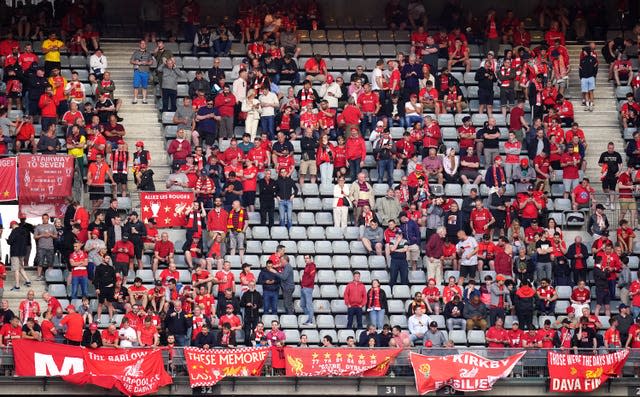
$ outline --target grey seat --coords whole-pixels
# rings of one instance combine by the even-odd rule
[[[347,313],[347,307],[343,299],[335,299],[331,301],[331,312],[334,314],[339,313],[344,314],[342,313]]]
[[[461,197],[462,195],[462,187],[458,184],[453,183],[449,183],[445,185],[444,190],[444,194],[448,197]]]
[[[289,239],[289,233],[286,227],[284,226],[271,226],[270,238],[276,240],[284,240]]]
[[[343,57],[347,56],[347,53],[345,45],[341,43],[332,43],[330,44],[329,45],[329,52],[332,57]]]
[[[378,44],[364,44],[363,47],[363,52],[366,57],[379,57],[380,55],[380,50]]]
[[[271,240],[267,240],[262,242],[262,246],[263,252],[268,253],[272,253],[276,251],[278,245],[279,245],[278,241]]]
[[[416,271],[409,271],[409,282],[412,284],[426,284],[426,276],[423,270],[418,270]]]
[[[152,283],[154,280],[154,276],[152,270],[148,269],[144,269],[140,270],[136,270],[136,277],[140,277],[145,284],[148,283]]]
[[[388,300],[388,309],[390,314],[401,314],[405,312],[404,303],[400,300],[399,300],[392,299]]]
[[[321,225],[332,225],[334,224],[333,220],[333,216],[332,213],[322,212],[317,212],[315,216],[316,224]]]
[[[198,69],[200,65],[200,60],[196,57],[190,56],[186,56],[182,58],[182,67],[185,69]]]
[[[485,342],[485,335],[484,331],[478,330],[469,330],[467,336],[467,340],[468,344],[473,345],[480,345],[484,346]]]
[[[371,271],[371,277],[373,281],[373,279],[377,279],[383,284],[388,284],[390,278],[389,273],[388,271],[384,270],[373,270],[375,271]]]
[[[289,238],[296,240],[302,240],[307,239],[307,228],[303,226],[292,226],[290,230],[288,232]]]
[[[331,242],[327,241],[315,241],[315,253],[318,254],[331,254],[333,253],[332,246]]]
[[[281,239],[280,244],[284,246],[287,253],[289,254],[293,254],[297,253],[298,248],[296,242],[289,240],[282,240]],[[266,251],[269,252],[274,252],[275,250],[271,251]]]
[[[300,331],[296,329],[286,329],[284,330],[285,336],[285,340],[290,343],[295,344],[299,343],[300,341]]]
[[[355,255],[350,257],[350,264],[351,268],[356,269],[367,269],[368,271],[368,257],[359,255]]]
[[[336,314],[334,317],[334,321],[336,328],[343,329],[347,327],[347,315],[341,314]],[[334,314],[336,312],[332,310]]]
[[[395,45],[391,44],[381,44],[380,47],[380,55],[384,57],[391,57],[396,55]]]
[[[63,283],[64,281],[62,270],[58,269],[50,268],[46,270],[45,275],[45,280],[49,283]]]
[[[254,239],[261,240],[265,240],[270,238],[269,228],[265,226],[255,226],[251,228],[252,238]]]
[[[318,328],[321,329],[333,329],[335,328],[334,319],[332,315],[318,315],[316,318],[316,323]]]
[[[369,259],[369,268],[372,269],[385,269],[386,267],[386,260],[384,256],[371,256],[367,259]]]
[[[449,333],[449,339],[453,341],[455,345],[466,345],[467,343],[467,335],[466,331],[462,330],[450,330]]]
[[[320,199],[321,198],[315,197],[304,198],[304,206],[306,211],[318,211],[322,210],[322,203]]]
[[[367,254],[367,252],[363,245],[361,241],[351,241],[350,244],[350,252],[353,254],[359,254],[363,255]]]
[[[314,311],[315,313],[322,314],[327,314],[331,313],[331,308],[330,303],[328,300],[316,299],[313,301]]]
[[[325,232],[323,227],[317,226],[309,226],[307,229],[307,235],[310,240],[324,240],[325,238]]]
[[[359,44],[349,43],[351,44],[346,44],[345,49],[346,47],[346,54],[350,57],[360,57],[364,56],[362,46],[363,45]]]
[[[353,274],[351,270],[336,270],[335,275],[335,280],[336,280],[338,284],[347,284],[353,280]]]
[[[359,227],[355,226],[348,226],[344,231],[344,239],[347,240],[354,240],[359,239],[360,235],[360,232]]]
[[[411,295],[410,294],[410,290],[408,286],[404,285],[394,285],[392,291],[393,297],[397,299],[409,299]]]
[[[315,223],[315,217],[313,213],[309,212],[299,212],[298,215],[298,224],[303,225],[314,225]]]
[[[280,321],[282,328],[297,328],[298,326],[297,317],[294,315],[284,315],[280,316]],[[265,323],[266,326],[269,326],[270,324]]]
[[[337,286],[335,285],[321,285],[320,288],[320,296],[323,298],[332,299],[336,299],[340,297]]]
[[[317,279],[318,283],[323,284],[331,284],[335,285],[336,281],[336,276],[333,270],[318,270],[317,275]]]
[[[315,255],[315,245],[313,241],[299,241],[298,244],[298,253],[303,254]]]
[[[344,329],[342,330],[338,330],[338,343],[342,344],[346,344],[348,338],[351,337],[355,338],[355,334],[353,330],[348,330]]]
[[[343,229],[331,226],[325,229],[326,239],[329,240],[340,240],[344,238],[344,235],[342,230]]]
[[[317,247],[316,248],[316,256],[314,257],[314,261],[318,269],[330,269],[332,265],[332,260],[331,255],[326,255],[318,254]]]
[[[309,344],[311,345],[315,345],[319,344],[320,340],[320,338],[319,334],[317,330],[312,330],[304,329],[306,330],[302,331],[301,335],[306,335]]]
[[[53,296],[57,298],[65,298],[69,295],[67,293],[67,289],[66,285],[62,284],[52,284],[48,286],[48,292]]]
[[[338,269],[349,269],[350,267],[350,261],[349,256],[345,255],[335,255],[336,251],[335,250],[335,245],[332,244],[332,247],[334,247],[334,254],[332,258],[332,260],[333,268]]]
[[[407,327],[407,317],[404,315],[393,315],[389,316],[389,322],[392,327],[397,325],[404,329],[408,328]]]
[[[306,196],[319,196],[318,185],[310,183],[306,183],[302,185],[302,189],[301,190],[303,195]]]

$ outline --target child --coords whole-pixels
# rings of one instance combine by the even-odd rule
[[[90,306],[90,302],[88,297],[84,295],[81,299],[81,303],[77,308],[77,312],[83,317],[84,321],[85,324],[89,324],[93,323],[92,309]]]
[[[18,119],[16,127],[16,143],[15,152],[18,153],[23,149],[26,149],[27,147],[31,147],[32,153],[36,155],[35,129],[33,123],[32,116],[26,116],[22,119]]]

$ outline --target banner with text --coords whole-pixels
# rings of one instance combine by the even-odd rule
[[[13,201],[17,199],[17,188],[16,184],[17,166],[17,162],[16,157],[7,157],[3,158],[0,158],[0,201]]]
[[[131,396],[139,396],[158,392],[159,388],[172,383],[172,379],[165,369],[161,350],[139,349],[83,349],[85,371],[78,373],[62,376],[65,381],[76,384],[91,384],[108,389],[116,388],[124,394]]]
[[[596,389],[610,377],[615,377],[620,376],[624,365],[628,357],[630,351],[626,349],[617,351],[613,353],[596,355],[576,355],[560,353],[549,351],[547,355],[550,381],[550,391],[571,393],[578,392],[590,392]]]
[[[40,217],[44,212],[52,216],[60,217],[64,215],[65,198],[72,194],[74,171],[74,161],[72,156],[64,155],[22,155],[18,156],[18,196],[19,210],[27,217]]]
[[[461,392],[486,391],[491,390],[495,382],[501,378],[506,377],[526,352],[521,352],[501,360],[491,360],[470,352],[465,352],[460,354],[444,356],[427,356],[411,352],[410,361],[413,368],[417,390],[420,395],[448,386]]]
[[[39,342],[23,339],[17,339],[12,341],[14,353],[14,358],[15,372],[17,376],[27,376],[31,377],[38,376],[60,376],[83,372],[84,370],[84,357],[81,347],[45,342]]]
[[[202,349],[194,347],[185,347],[184,352],[185,360],[187,365],[190,383],[190,387],[211,386],[217,384],[220,380],[227,376],[256,376],[260,375],[269,351],[269,347],[257,348],[227,349],[221,350]]]
[[[177,227],[181,227],[186,225],[187,215],[190,211],[195,198],[193,192],[140,192],[140,200],[141,216],[144,222],[152,217],[155,218],[158,228]]]
[[[285,347],[286,375],[303,377],[314,376],[357,376],[374,377],[386,375],[389,366],[401,351],[401,349],[378,349],[372,350],[341,348],[328,349],[324,348],[307,348]]]

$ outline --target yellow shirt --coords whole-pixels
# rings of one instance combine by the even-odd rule
[[[68,154],[71,155],[76,158],[80,158],[83,157],[84,153],[84,149],[82,148],[70,148],[72,149],[68,149]],[[80,136],[79,142],[83,144],[87,141],[86,140],[85,136],[81,135]]]
[[[60,48],[64,46],[63,42],[59,40],[53,40],[47,39],[43,41],[42,46],[43,52],[50,48],[56,47]],[[55,50],[44,53],[44,61],[55,62],[60,62],[61,58],[60,52],[58,50]]]

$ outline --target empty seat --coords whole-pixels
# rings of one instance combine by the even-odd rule
[[[484,347],[485,341],[485,335],[484,331],[478,330],[470,330],[472,331],[468,331],[467,338],[467,342],[471,345],[483,345]]]
[[[301,189],[303,197],[304,196],[319,196],[318,185],[310,183],[306,183],[304,184],[303,184]]]
[[[66,285],[62,284],[52,284],[48,286],[48,292],[53,296],[57,298],[65,298],[68,296],[67,291]]]
[[[309,226],[307,229],[307,237],[311,240],[323,240],[325,239],[325,235],[324,228],[317,226]]]
[[[453,341],[455,345],[466,345],[467,343],[467,335],[466,331],[462,330],[450,330],[449,333],[449,339]]]
[[[318,270],[317,275],[317,279],[318,283],[323,284],[334,284],[335,286],[336,280],[336,276],[333,270]]]
[[[313,241],[299,241],[297,245],[298,253],[303,254],[307,254],[314,255],[316,251],[315,250],[315,245]]]
[[[315,244],[315,253],[318,254],[329,254],[333,253],[332,246],[331,242],[327,241],[316,241]],[[303,252],[299,250],[299,252],[301,252],[302,253]]]
[[[326,239],[329,240],[340,240],[344,238],[344,235],[342,229],[337,227],[335,227],[331,226],[324,229],[326,235]]]
[[[63,274],[61,269],[56,269],[50,268],[46,270],[45,274],[45,278],[48,284],[49,283],[60,283],[64,282],[64,279]]]
[[[297,214],[298,224],[303,225],[314,225],[316,221],[315,222],[315,217],[313,213],[309,212],[300,212]]]
[[[408,286],[406,285],[394,285],[393,288],[392,293],[393,291],[393,297],[397,299],[409,299],[411,295],[410,294],[410,290]]]
[[[271,229],[270,234],[270,238],[276,240],[285,240],[289,238],[289,233],[286,227],[282,226],[272,226]],[[252,228],[255,229],[256,227]],[[255,234],[254,237],[255,239]]]
[[[361,241],[351,241],[350,244],[350,252],[353,254],[360,254],[364,255],[368,253],[367,252],[364,246]]]
[[[332,315],[318,315],[316,318],[316,324],[319,329],[333,329],[335,328],[334,319]]]
[[[362,45],[360,44],[355,44],[351,43],[353,44],[349,44],[345,45],[346,53],[349,57],[361,57],[363,56],[363,52]]]
[[[340,298],[340,297],[337,286],[335,285],[321,285],[320,288],[320,296],[323,298],[331,299],[335,299]]]
[[[329,52],[331,56],[337,57],[341,57],[347,56],[347,52],[344,44],[340,43],[331,43],[333,44],[329,44]]]
[[[321,225],[332,225],[334,224],[333,220],[333,216],[332,213],[322,212],[317,212],[315,216],[316,224]]]
[[[390,324],[392,327],[397,325],[404,329],[406,329],[407,325],[407,317],[404,315],[391,315],[390,317],[389,315],[389,320]]]
[[[350,262],[351,268],[356,269],[368,269],[368,258],[365,256],[355,255],[351,257]]]

